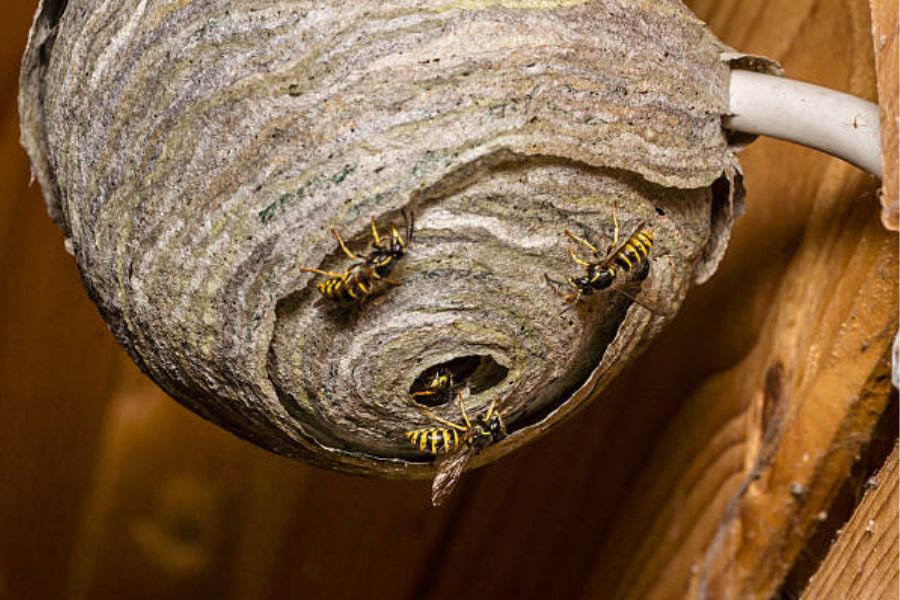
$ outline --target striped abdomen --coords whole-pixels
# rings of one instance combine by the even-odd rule
[[[617,266],[628,272],[641,265],[648,255],[653,244],[653,234],[651,228],[646,228],[636,232],[623,244],[612,258]]]
[[[427,453],[435,455],[451,452],[457,449],[460,444],[460,436],[457,430],[449,428],[430,428],[406,432],[407,439],[423,453]]]
[[[316,287],[321,294],[328,299],[340,302],[355,300],[361,300],[367,297],[372,291],[371,285],[369,285],[357,277],[351,276],[346,278],[334,277],[326,279],[318,283]]]

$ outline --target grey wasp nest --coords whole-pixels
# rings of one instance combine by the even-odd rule
[[[412,392],[442,367],[453,372],[455,383],[468,389],[467,410],[477,416],[494,401],[511,435],[476,458],[484,464],[541,433],[590,399],[654,336],[677,309],[691,283],[710,277],[724,250],[740,194],[739,171],[720,124],[727,105],[729,64],[738,61],[678,0],[514,0],[396,1],[138,0],[44,0],[39,8],[24,63],[20,102],[23,138],[52,216],[63,229],[89,291],[115,335],[143,370],[174,397],[201,415],[270,450],[341,470],[404,477],[432,475],[432,462],[405,438],[405,432],[435,425],[413,400]],[[568,307],[545,275],[562,282],[585,271],[567,255],[566,228],[606,249],[613,239],[613,211],[624,238],[646,223],[656,240],[634,292],[605,290]],[[322,300],[311,268],[344,273],[351,263],[329,231],[335,227],[355,254],[369,253],[372,217],[385,237],[392,222],[402,232],[405,213],[414,219],[413,240],[390,274],[402,285],[381,287],[360,305]],[[449,400],[433,408],[438,417],[459,423],[459,406]]]

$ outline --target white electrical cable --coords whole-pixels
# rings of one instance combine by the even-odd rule
[[[882,179],[882,164],[879,113],[877,105],[859,98],[823,87],[770,75],[741,70],[732,70],[731,75],[729,117],[723,122],[727,129],[772,137],[793,142],[817,149],[844,160]]]
[[[773,137],[811,147],[842,159],[882,179],[883,172],[879,109],[877,105],[857,97],[823,87],[774,76],[741,70],[732,70],[729,107],[730,116],[725,119],[724,126],[731,130]],[[892,384],[900,388],[900,332],[894,339],[892,354]]]

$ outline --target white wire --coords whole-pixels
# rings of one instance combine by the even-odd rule
[[[847,161],[881,179],[882,166],[879,113],[877,105],[859,98],[823,87],[770,75],[741,70],[733,70],[731,76],[729,116],[725,121],[725,127],[732,130],[773,137],[817,149]]]

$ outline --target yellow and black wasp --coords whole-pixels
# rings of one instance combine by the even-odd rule
[[[419,390],[412,392],[412,398],[421,403],[432,406],[442,404],[449,400],[453,390],[454,382],[453,374],[452,370],[446,367],[440,367],[427,379],[425,385]]]
[[[330,231],[347,257],[358,262],[352,264],[342,273],[302,266],[301,271],[315,273],[327,277],[315,285],[317,289],[324,298],[340,303],[354,301],[362,303],[379,288],[379,284],[400,285],[399,281],[389,278],[391,272],[398,262],[406,255],[413,232],[412,219],[404,212],[407,227],[405,239],[393,223],[389,226],[391,234],[390,240],[384,240],[380,237],[374,216],[371,221],[372,249],[366,256],[357,255],[349,249],[339,232],[335,228]]]
[[[464,426],[438,416],[426,408],[419,409],[445,427],[434,427],[409,431],[405,435],[409,442],[422,453],[436,456],[436,468],[437,472],[432,485],[432,504],[439,507],[451,493],[469,461],[487,447],[504,439],[508,435],[501,414],[495,410],[496,402],[492,402],[485,414],[470,420],[466,413],[464,401],[468,395],[468,390],[461,390],[456,394]]]
[[[588,249],[593,256],[593,260],[586,260],[578,256],[572,247],[568,247],[568,252],[573,261],[585,268],[585,274],[577,277],[567,277],[566,281],[574,291],[564,296],[563,301],[568,304],[578,303],[583,297],[592,295],[596,291],[612,288],[613,284],[621,280],[621,273],[635,272],[646,265],[654,241],[653,230],[645,221],[638,225],[630,236],[619,245],[619,223],[613,212],[614,232],[613,241],[607,248],[606,253],[602,255],[596,246],[569,230],[565,230],[565,235],[578,244]],[[620,289],[614,289],[655,313],[660,314],[658,310],[650,307]],[[550,277],[545,275],[549,283],[556,284]]]

